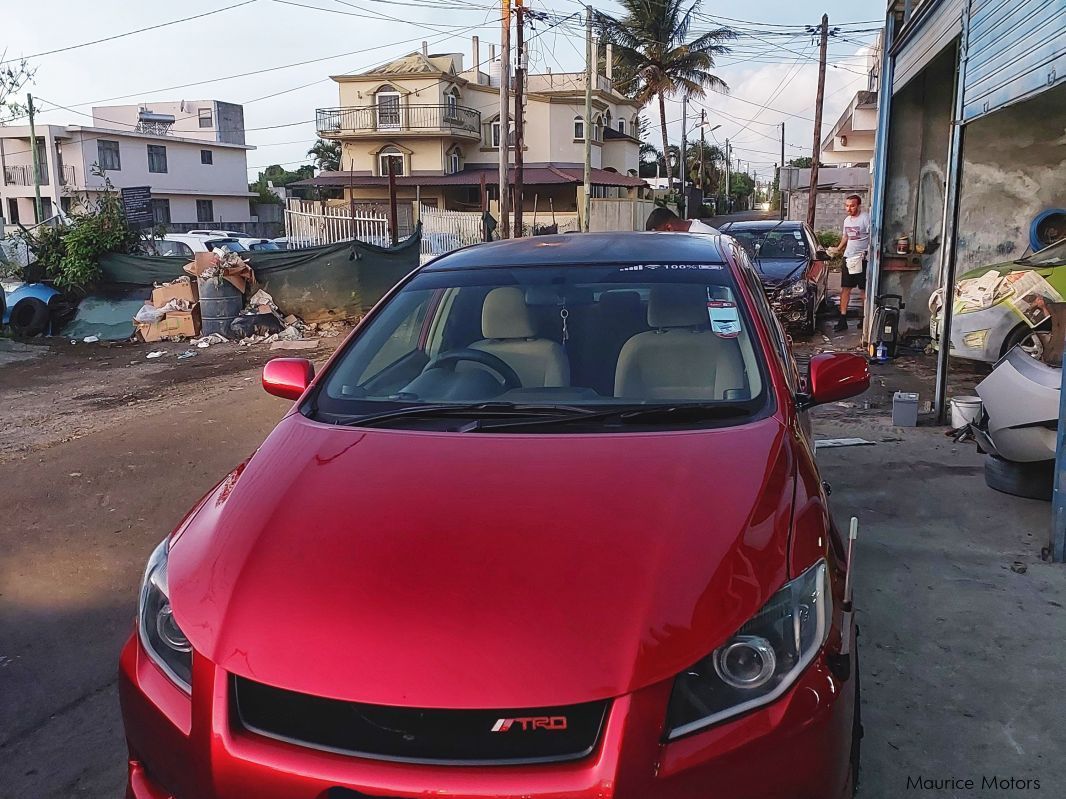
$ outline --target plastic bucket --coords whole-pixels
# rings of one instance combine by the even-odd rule
[[[980,418],[983,406],[980,398],[976,396],[963,396],[950,399],[951,423],[953,428],[958,429],[970,423],[977,422]]]
[[[229,281],[214,279],[201,280],[198,283],[201,318],[201,334],[205,336],[218,333],[228,338],[232,337],[228,326],[240,313],[243,307],[243,295]]]

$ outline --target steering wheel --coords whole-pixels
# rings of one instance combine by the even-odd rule
[[[470,348],[464,348],[442,353],[427,364],[422,372],[427,372],[433,369],[442,369],[453,372],[458,363],[464,361],[477,363],[495,372],[502,378],[505,390],[517,389],[522,387],[521,380],[513,368],[500,358],[488,352]]]

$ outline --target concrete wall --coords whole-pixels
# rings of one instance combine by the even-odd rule
[[[883,248],[893,249],[896,238],[903,234],[911,236],[911,245],[924,244],[928,253],[920,257],[921,270],[904,272],[882,272],[879,291],[902,294],[906,307],[901,325],[903,333],[928,330],[928,297],[939,286],[945,174],[949,143],[955,69],[955,47],[949,47],[929,64],[927,68],[893,97],[888,142],[888,160],[886,169]]]
[[[1021,257],[1028,249],[1030,224],[1035,215],[1046,208],[1066,206],[1066,85],[1061,85],[1025,102],[1011,106],[969,124],[965,127],[958,239],[958,274],[979,266]]]
[[[846,197],[853,194],[859,195],[862,199],[864,208],[869,209],[870,201],[870,189],[825,190],[820,189],[816,199],[817,208],[814,229],[817,232],[829,230],[841,231],[845,214],[844,206]],[[790,192],[787,216],[789,220],[806,221],[809,204],[809,194],[807,190]]]

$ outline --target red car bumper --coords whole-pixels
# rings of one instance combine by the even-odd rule
[[[202,657],[195,660],[193,700],[173,685],[148,658],[134,635],[127,643],[120,662],[120,695],[130,754],[127,799],[234,799],[253,795],[259,799],[409,799],[442,795],[455,799],[705,799],[712,787],[715,795],[737,799],[838,799],[848,792],[855,678],[840,680],[821,657],[817,658],[788,693],[771,705],[666,745],[659,740],[671,685],[658,684],[613,701],[595,753],[582,760],[568,763],[481,767],[415,765],[357,758],[274,741],[243,730],[230,716],[230,677]]]

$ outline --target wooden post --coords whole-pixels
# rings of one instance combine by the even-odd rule
[[[509,164],[509,148],[510,46],[511,0],[502,0],[500,78],[500,110],[499,119],[500,125],[499,158],[499,186],[500,232],[501,238],[509,238],[508,168]]]
[[[590,4],[586,9],[586,77],[584,115],[584,165],[583,186],[584,194],[582,206],[583,210],[583,217],[581,225],[583,232],[589,232],[591,211],[591,160],[593,131],[592,126],[592,99],[593,83],[595,76],[595,68],[592,44],[592,8]]]
[[[395,160],[392,156],[387,158],[388,168],[389,190],[389,225],[390,237],[392,246],[398,245],[398,220],[397,197],[395,177]]]

